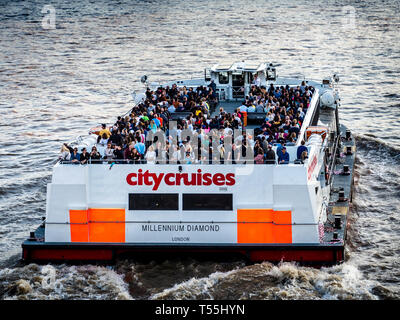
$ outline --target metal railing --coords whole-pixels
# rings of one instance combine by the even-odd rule
[[[328,169],[329,177],[328,175],[328,180],[326,181],[326,185],[330,185],[332,181],[333,175],[333,170],[335,166],[336,162],[337,154],[340,142],[340,138],[341,138],[340,132],[338,132],[335,141],[334,146],[334,150],[331,155],[332,159],[330,165]]]
[[[135,165],[146,164],[169,165],[254,165],[261,165],[261,164],[256,163],[254,159],[225,160],[195,160],[191,161],[183,160],[160,160],[148,161],[144,159],[140,160],[124,159],[104,159],[94,160],[90,159],[85,163],[82,164],[80,161],[76,162],[69,160],[65,160],[59,159],[57,163],[64,165],[80,165],[109,164],[107,165],[122,164],[126,165],[128,164]],[[282,164],[278,164],[278,160],[276,159],[274,160],[264,160],[262,164],[268,165],[284,165],[288,163]],[[302,162],[298,159],[290,161],[289,160],[289,164],[304,165],[304,162]]]

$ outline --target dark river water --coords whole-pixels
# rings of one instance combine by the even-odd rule
[[[0,299],[383,299],[400,298],[400,35],[400,1],[288,1],[137,1],[1,1],[0,11]],[[20,263],[21,243],[41,222],[41,217],[45,215],[46,187],[62,143],[88,132],[89,128],[103,122],[110,122],[129,109],[132,91],[141,90],[140,75],[147,74],[152,81],[202,77],[204,68],[221,61],[245,59],[277,63],[279,75],[321,79],[336,72],[342,77],[339,86],[342,96],[341,121],[351,129],[357,140],[356,192],[350,216],[351,221],[345,263],[336,266],[319,269],[298,266],[292,263],[277,265],[266,263],[246,265],[244,261],[200,261],[188,258],[144,262],[118,261],[114,266],[80,265],[24,265]]]

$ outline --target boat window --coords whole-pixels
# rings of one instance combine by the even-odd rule
[[[183,194],[183,210],[193,210],[197,211],[210,210],[233,210],[233,199],[232,194],[203,194],[198,193],[194,194]]]
[[[129,210],[179,210],[179,194],[165,194],[143,193],[140,194],[129,194]]]
[[[228,84],[229,82],[228,72],[219,72],[219,84]]]

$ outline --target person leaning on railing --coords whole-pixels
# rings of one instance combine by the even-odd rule
[[[280,154],[278,158],[278,163],[281,164],[289,164],[290,159],[289,155],[290,154],[286,152],[286,147],[282,147],[281,153]]]
[[[100,163],[101,156],[99,152],[97,150],[96,146],[93,146],[90,154],[90,162],[93,163]]]
[[[70,151],[66,145],[64,143],[61,148],[59,159],[59,160],[64,161],[69,161],[71,157],[71,155]]]
[[[305,145],[305,141],[303,140],[302,139],[301,144],[297,149],[297,159],[301,159],[302,157],[302,155],[304,151],[308,152],[308,150],[306,146]]]
[[[264,162],[264,153],[261,147],[260,146],[257,150],[257,154],[255,158],[254,159],[255,164],[263,164]]]
[[[268,150],[266,154],[266,158],[265,163],[268,164],[275,164],[276,158],[275,152],[272,148],[272,146],[270,143],[268,146]]]
[[[108,142],[107,147],[104,151],[104,159],[108,160],[108,161],[113,159],[114,155],[114,151],[113,147],[111,143],[109,143]]]
[[[90,159],[90,155],[87,151],[86,148],[82,148],[82,151],[80,155],[80,163],[83,164],[87,164],[89,159]]]
[[[70,161],[75,164],[79,164],[80,162],[80,154],[78,152],[78,148],[76,147],[74,147],[73,152],[72,152],[70,157]]]
[[[124,156],[122,149],[123,148],[119,145],[116,145],[113,152],[114,156],[114,159],[116,159],[118,164],[121,160],[123,160]]]

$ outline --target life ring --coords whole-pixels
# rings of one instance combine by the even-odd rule
[[[94,127],[89,129],[89,134],[94,134],[99,135],[100,132],[103,128],[100,126],[96,127]]]

